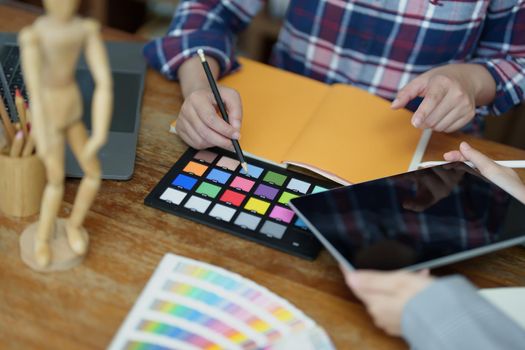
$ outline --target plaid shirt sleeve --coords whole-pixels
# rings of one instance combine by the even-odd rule
[[[472,63],[480,63],[486,67],[496,82],[496,96],[492,104],[483,109],[488,112],[498,115],[503,113],[525,100],[525,1],[504,0],[502,1],[492,1],[488,10],[483,31]]]
[[[167,35],[149,42],[144,49],[144,55],[149,64],[155,69],[159,71],[169,79],[176,80],[178,68],[188,59],[195,55],[197,49],[201,48],[205,50],[206,54],[216,59],[219,64],[221,76],[226,74],[238,68],[240,64],[235,60],[234,45],[235,36],[247,26],[253,17],[260,9],[265,0],[183,0],[177,8]]]

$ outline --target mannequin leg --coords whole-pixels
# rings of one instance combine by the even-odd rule
[[[84,176],[80,184],[75,200],[71,215],[67,222],[66,229],[68,236],[69,243],[73,251],[80,255],[85,253],[87,249],[88,241],[81,231],[82,225],[99,189],[101,181],[101,169],[99,160],[95,157],[91,159],[83,159],[82,152],[87,142],[88,138],[87,132],[83,123],[79,121],[69,128],[67,134],[69,144],[78,161],[80,166],[84,172]]]
[[[35,259],[38,265],[45,267],[50,263],[51,257],[51,251],[49,245],[49,241],[55,229],[55,224],[62,200],[64,192],[64,181],[65,177],[64,170],[64,139],[63,135],[55,135],[55,144],[42,159],[46,169],[47,177],[47,184],[44,191],[42,200],[40,217],[38,222],[38,226],[34,248],[35,252]]]

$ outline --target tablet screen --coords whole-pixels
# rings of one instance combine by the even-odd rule
[[[321,241],[338,260],[342,259],[352,267],[388,270],[409,267],[431,267],[444,264],[515,244],[525,239],[525,206],[500,188],[463,163],[452,163],[441,166],[425,169],[324,192],[292,200],[292,206],[307,223]]]

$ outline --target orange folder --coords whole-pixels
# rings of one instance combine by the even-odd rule
[[[220,84],[236,89],[240,93],[243,105],[243,118],[240,143],[244,151],[255,157],[283,165],[292,164],[307,168],[342,184],[355,183],[404,172],[416,168],[421,159],[430,135],[429,131],[422,131],[413,127],[410,122],[412,112],[405,110],[394,111],[390,107],[390,102],[355,87],[341,84],[329,85],[298,75],[246,59],[241,59],[242,66],[241,70],[221,80]]]

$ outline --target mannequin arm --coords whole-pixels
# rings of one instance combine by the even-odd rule
[[[38,37],[33,27],[26,27],[19,33],[19,43],[21,51],[21,61],[23,72],[25,85],[29,94],[31,107],[33,128],[31,134],[35,141],[37,149],[40,155],[46,155],[50,140],[46,134],[46,126],[41,93],[41,56],[38,44]]]
[[[91,138],[86,146],[84,155],[87,157],[95,156],[98,151],[106,142],[110,124],[113,105],[113,84],[106,50],[100,34],[100,28],[99,24],[91,20],[86,20],[85,25],[88,33],[87,38],[85,52],[86,59],[95,83],[95,89],[92,102],[92,124],[93,132]]]

